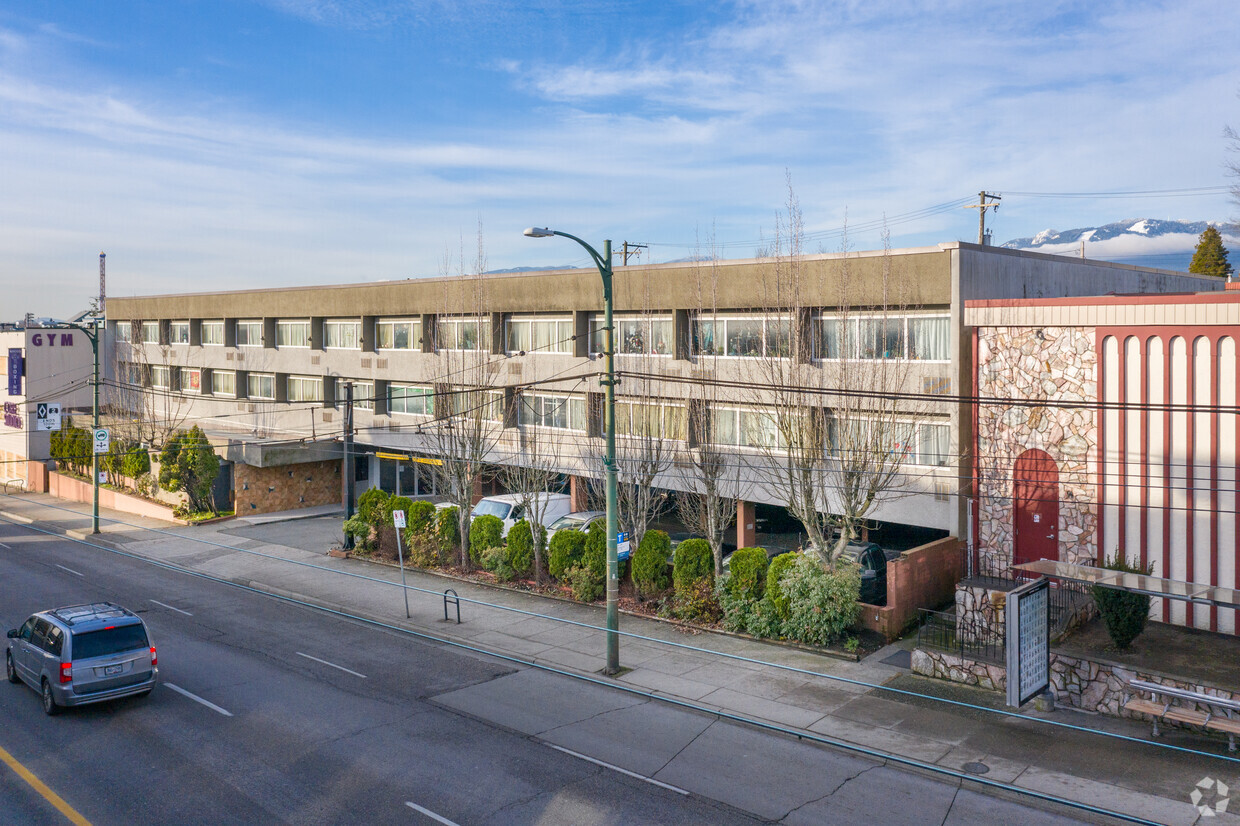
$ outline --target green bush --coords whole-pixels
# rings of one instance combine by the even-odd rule
[[[548,567],[550,575],[558,581],[566,581],[568,571],[575,566],[579,565],[583,556],[587,538],[584,532],[573,529],[563,529],[557,531],[551,539],[548,551]]]
[[[797,554],[789,552],[777,556],[770,562],[766,575],[766,594],[778,616],[782,619],[787,619],[789,612],[788,598],[784,591],[782,580],[788,570],[792,568],[798,558]]]
[[[1127,650],[1133,641],[1144,629],[1150,612],[1151,598],[1147,595],[1094,585],[1092,592],[1108,633],[1116,647],[1122,651]],[[1132,565],[1119,555],[1105,560],[1102,567],[1108,570],[1147,575],[1153,575],[1153,562],[1146,566]]]
[[[407,561],[414,566],[422,568],[434,568],[442,565],[442,554],[438,537],[428,532],[416,533],[406,531],[407,551]]]
[[[454,506],[437,509],[436,520],[436,534],[440,544],[440,552],[450,559],[460,544],[460,530],[458,522],[458,508]]]
[[[729,565],[729,574],[724,587],[732,596],[741,596],[753,601],[759,600],[763,596],[768,565],[768,559],[765,549],[754,547],[739,549],[732,554]]]
[[[483,549],[478,556],[482,566],[486,570],[495,574],[497,580],[503,582],[509,581],[514,578],[515,572],[508,562],[507,557],[507,549],[501,546],[496,546]]]
[[[606,525],[602,519],[591,524],[587,536],[582,561],[596,576],[605,579],[607,570],[607,542]]]
[[[713,586],[714,570],[713,555],[708,540],[695,538],[683,541],[676,548],[673,566],[673,579],[677,596],[682,597],[688,595],[698,581],[704,580]]]
[[[860,570],[859,565],[847,560],[837,560],[826,568],[810,554],[800,554],[781,580],[781,587],[788,600],[789,615],[783,626],[783,636],[812,645],[826,645],[842,637],[852,626],[859,610]]]
[[[408,524],[408,515],[413,503],[410,498],[402,496],[390,496],[378,510],[380,516],[378,525],[384,528],[394,528],[393,513],[398,510],[404,511],[406,515],[406,524]]]
[[[151,466],[150,457],[147,450],[136,444],[130,444],[121,464],[121,474],[135,481],[144,474],[149,473]]]
[[[359,514],[355,515],[344,521],[342,528],[346,536],[352,536],[355,549],[362,551],[371,551],[371,527]]]
[[[680,618],[705,622],[714,622],[721,617],[721,606],[711,579],[701,578],[691,582],[687,589],[676,591],[675,612]]]
[[[523,519],[516,522],[509,532],[507,539],[507,563],[516,575],[523,576],[529,573],[533,565],[534,547],[534,541],[530,523]]]
[[[469,549],[470,557],[477,565],[482,563],[482,552],[489,548],[502,547],[503,520],[496,516],[487,514],[475,518],[471,523],[469,535]]]
[[[576,565],[567,570],[566,579],[575,600],[588,603],[597,601],[603,594],[605,585],[604,578],[596,575],[591,568],[585,565]]]
[[[436,513],[433,504],[427,501],[419,500],[411,503],[407,511],[407,529],[414,534],[425,534],[432,530]]]
[[[377,517],[376,511],[384,505],[391,495],[379,488],[369,488],[359,496],[357,506],[357,514],[367,523],[373,525]]]
[[[666,532],[658,530],[649,530],[644,535],[638,548],[632,557],[632,577],[636,590],[644,596],[652,596],[666,589],[669,583],[667,559],[670,552],[670,541]]]

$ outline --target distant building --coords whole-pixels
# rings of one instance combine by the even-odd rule
[[[355,387],[359,483],[409,495],[433,495],[428,466],[399,461],[399,455],[433,455],[426,432],[453,419],[450,389],[465,365],[486,366],[480,390],[519,404],[520,414],[494,416],[499,438],[494,463],[521,462],[522,434],[534,430],[557,445],[575,490],[600,471],[602,394],[598,383],[602,294],[595,270],[560,270],[503,275],[108,299],[109,327],[116,339],[117,380],[137,398],[204,427],[234,470],[233,489],[239,513],[340,502],[340,429],[344,382]],[[957,398],[973,394],[972,343],[965,321],[966,301],[1211,289],[1218,279],[962,243],[923,248],[806,256],[795,263],[795,307],[771,285],[790,276],[789,262],[770,259],[616,267],[617,368],[627,372],[617,392],[632,428],[655,428],[673,450],[690,450],[700,438],[689,411],[705,411],[714,441],[725,441],[732,463],[749,468],[762,459],[758,446],[775,390],[762,359],[779,358],[825,388],[842,359],[909,366],[903,392],[925,397],[927,410],[890,449],[904,453],[906,472],[871,515],[875,529],[923,537],[968,536],[969,507],[959,481],[970,479],[971,407]],[[734,488],[740,509],[737,544],[752,544],[755,506],[782,506],[769,484],[747,471]],[[683,489],[684,480],[671,470],[659,475],[659,487]],[[832,400],[824,394],[821,413],[831,422]],[[707,399],[698,391],[704,381],[716,387]],[[848,327],[840,348],[829,335]],[[904,296],[893,311],[889,293]]]
[[[1006,564],[1048,559],[1092,565],[1117,554],[1139,564],[1152,563],[1157,577],[1215,587],[1240,588],[1240,535],[1236,530],[1237,475],[1240,291],[1223,292],[966,301],[964,322],[973,330],[977,395],[974,473],[978,477],[973,540],[979,560]],[[1152,613],[1162,621],[1236,634],[1236,610],[1155,598]]]
[[[0,423],[0,481],[19,479],[32,486],[42,472],[42,463],[49,458],[50,432],[35,430],[39,402],[58,403],[65,415],[89,413],[92,407],[92,390],[90,384],[93,368],[92,348],[88,337],[82,331],[42,327],[33,321],[34,327],[26,324],[8,326],[0,332],[0,355],[5,367],[3,402],[3,419]]]

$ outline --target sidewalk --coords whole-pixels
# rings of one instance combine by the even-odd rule
[[[620,630],[646,639],[620,638],[620,664],[629,669],[615,681],[708,708],[961,771],[969,764],[985,764],[987,778],[1164,823],[1191,824],[1203,821],[1188,797],[1198,780],[1210,775],[1240,790],[1240,763],[1181,753],[1038,722],[1038,718],[1148,740],[1149,725],[1062,709],[1018,719],[975,708],[954,707],[914,692],[997,709],[1003,705],[999,695],[911,675],[896,655],[912,643],[896,643],[857,663],[721,634],[688,634],[667,622],[622,615]],[[604,664],[604,632],[558,620],[600,627],[605,619],[601,608],[487,587],[408,569],[409,600],[412,619],[405,620],[399,570],[394,567],[326,556],[326,549],[341,536],[337,516],[260,524],[235,519],[189,528],[112,512],[101,512],[102,535],[92,541],[220,578],[553,667],[597,677]],[[0,497],[0,519],[91,540],[89,508],[39,494]],[[1159,741],[1226,756],[1226,747],[1191,734],[1169,731]],[[461,596],[461,624],[444,621],[442,592],[451,587]],[[1211,824],[1240,824],[1240,817],[1230,813],[1209,818]],[[902,689],[907,695],[870,687],[881,685]],[[780,666],[813,672],[819,676],[786,670]]]

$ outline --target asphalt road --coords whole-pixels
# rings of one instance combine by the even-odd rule
[[[52,719],[43,715],[35,692],[23,686],[0,685],[0,747],[91,823],[567,823],[828,823],[878,819],[887,823],[1059,823],[1068,821],[927,777],[603,687],[496,660],[145,563],[0,522],[0,624],[15,628],[35,609],[107,599],[143,613],[159,651],[160,684],[150,697],[74,709]],[[63,823],[67,820],[8,766],[0,765],[0,823]]]

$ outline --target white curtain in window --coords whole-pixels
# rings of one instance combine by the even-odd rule
[[[949,319],[945,317],[936,317],[926,318],[910,317],[908,321],[910,342],[909,347],[910,357],[919,360],[949,360],[949,346],[950,326]]]

